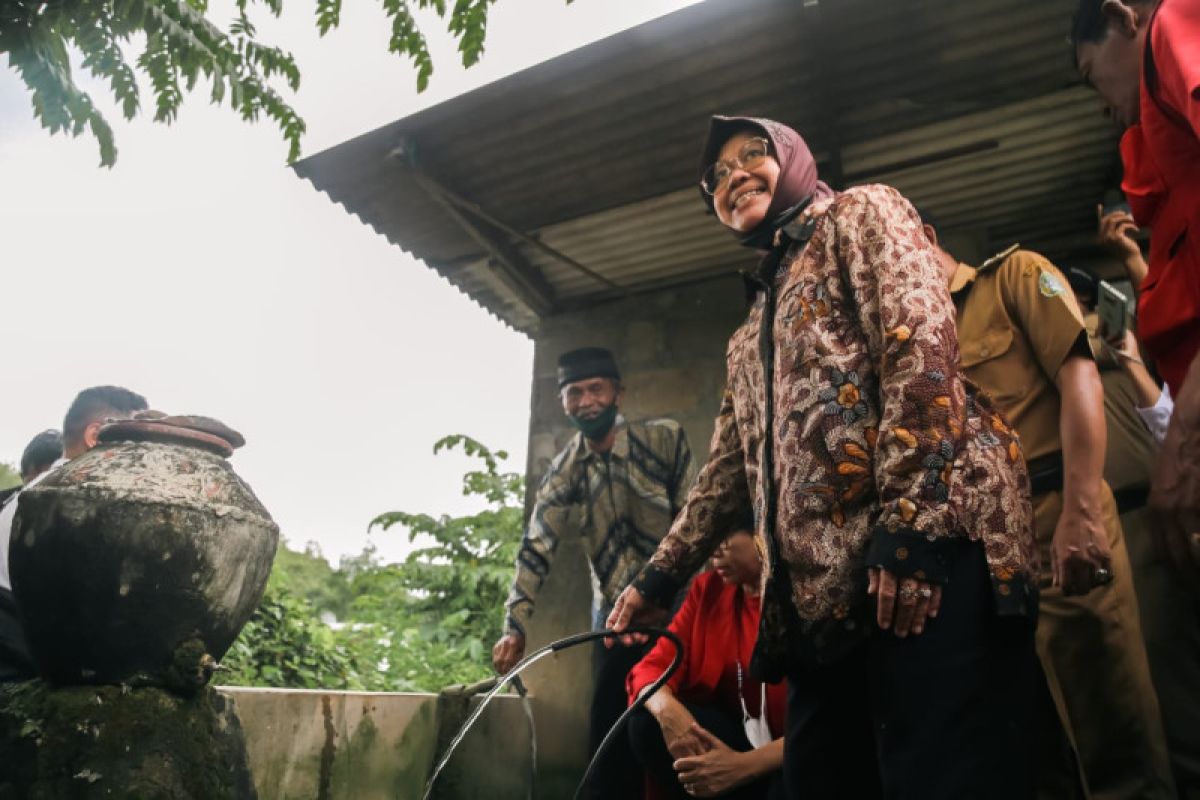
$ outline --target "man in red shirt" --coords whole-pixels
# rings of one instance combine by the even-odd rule
[[[1153,478],[1152,504],[1163,517],[1158,535],[1174,560],[1200,582],[1200,217],[1200,4],[1192,0],[1080,0],[1072,32],[1079,72],[1103,97],[1108,112],[1125,130],[1120,146],[1125,173],[1122,185],[1138,225],[1153,229],[1148,272],[1141,287],[1138,305],[1138,333],[1175,399],[1175,409]]]

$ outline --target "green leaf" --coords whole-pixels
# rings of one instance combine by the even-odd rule
[[[504,478],[498,487],[483,486],[493,507],[479,514],[457,517],[396,511],[380,515],[372,522],[384,529],[397,524],[434,542],[416,549],[400,564],[381,564],[371,548],[333,569],[314,548],[302,553],[281,546],[263,604],[226,658],[233,680],[240,684],[390,690],[434,690],[451,683],[474,683],[490,674],[489,643],[498,633],[513,564],[522,534],[524,483],[520,475],[499,473],[497,457],[484,445],[466,436],[445,437],[434,447],[438,451],[460,447],[484,466],[474,473]],[[333,610],[342,624],[336,631],[320,621],[320,610]]]
[[[133,119],[142,110],[135,71],[141,71],[151,86],[155,121],[170,124],[177,118],[185,95],[195,88],[203,75],[211,81],[210,101],[219,105],[228,99],[231,108],[248,122],[264,115],[274,121],[288,147],[287,160],[299,158],[306,123],[278,92],[283,87],[297,92],[302,74],[292,55],[260,40],[249,11],[255,0],[235,0],[236,14],[224,30],[209,20],[207,0],[80,0],[68,3],[8,0],[0,6],[0,53],[5,53],[29,92],[34,117],[51,133],[66,132],[76,136],[88,130],[99,144],[102,166],[112,166],[117,155],[111,129],[88,96],[73,83],[68,52],[73,47],[83,55],[83,67],[106,83],[124,118]],[[416,0],[416,5],[445,20],[467,67],[477,62],[484,51],[489,8],[496,0],[456,0],[450,8],[445,0]],[[419,92],[427,88],[435,67],[424,35],[417,25],[409,0],[380,0],[392,28],[388,51],[412,61]],[[316,27],[322,36],[340,25],[343,0],[316,0]],[[147,41],[143,52],[131,63],[120,45],[134,37]],[[258,0],[272,16],[283,12],[283,0]]]
[[[321,36],[325,35],[331,30],[340,24],[341,8],[341,0],[317,0],[317,7],[316,11],[318,32]]]

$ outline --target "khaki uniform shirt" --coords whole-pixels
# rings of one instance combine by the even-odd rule
[[[1060,397],[1054,378],[1085,330],[1083,319],[1066,281],[1058,269],[1040,255],[1013,247],[976,269],[961,264],[949,286],[958,309],[957,326],[962,367],[967,377],[989,394],[1019,434],[1027,460],[1060,452]]]

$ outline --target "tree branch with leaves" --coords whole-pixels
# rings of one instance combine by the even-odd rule
[[[0,50],[29,90],[35,117],[50,133],[91,134],[99,145],[101,165],[111,167],[118,156],[112,128],[89,94],[75,83],[71,58],[72,49],[80,54],[82,68],[106,83],[124,118],[134,119],[144,105],[137,75],[140,71],[151,90],[155,122],[174,122],[185,97],[203,82],[214,105],[227,104],[247,122],[267,118],[277,125],[288,147],[288,163],[298,159],[306,123],[280,92],[298,90],[302,74],[291,53],[260,41],[249,15],[253,5],[278,18],[283,11],[283,0],[235,0],[235,17],[224,29],[209,20],[208,0],[63,0],[47,2],[0,0]],[[388,50],[414,63],[418,91],[426,89],[434,67],[426,39],[413,12],[427,9],[446,21],[466,67],[476,64],[484,50],[489,8],[495,0],[379,0],[392,29]],[[340,24],[343,0],[315,0],[315,14],[318,33],[326,35]],[[127,52],[137,39],[142,51],[131,61]]]
[[[483,500],[486,507],[476,513],[459,517],[401,512],[384,513],[371,521],[371,528],[403,530],[414,547],[400,563],[380,564],[372,547],[332,569],[314,548],[304,554],[280,548],[264,600],[225,658],[223,681],[235,685],[412,691],[435,691],[451,683],[471,684],[491,676],[490,641],[499,624],[524,526],[524,477],[501,469],[508,456],[464,435],[443,437],[435,446],[435,452],[459,449],[477,461],[461,481],[464,495]],[[333,629],[320,621],[321,612],[335,612],[341,622]]]

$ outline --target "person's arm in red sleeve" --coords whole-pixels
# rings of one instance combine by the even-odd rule
[[[1200,423],[1200,357],[1199,353],[1193,361],[1174,401],[1175,405],[1153,474],[1150,504],[1159,524],[1153,528],[1159,546],[1192,581],[1200,580]],[[1160,5],[1152,32],[1151,48],[1159,83],[1158,94],[1163,102],[1187,121],[1194,135],[1200,138],[1200,3],[1176,1]]]
[[[702,606],[705,581],[701,578],[695,581],[689,591],[684,603],[668,627],[680,638],[684,646],[683,661],[679,669],[666,684],[647,699],[645,708],[659,724],[668,750],[675,758],[697,755],[706,750],[706,743],[702,735],[696,731],[697,725],[694,717],[676,696],[680,688],[689,685],[688,661],[692,650],[694,632],[698,622],[697,615],[704,613]],[[653,649],[631,671],[627,679],[627,689],[631,702],[657,680],[667,668],[674,655],[674,648],[668,639],[660,638]]]
[[[698,577],[690,588],[683,603],[668,626],[669,630],[681,639],[684,646],[684,657],[679,668],[665,685],[677,694],[680,687],[688,684],[688,656],[693,650],[691,639],[699,606],[702,598],[701,594],[704,581]],[[652,648],[627,674],[626,684],[630,704],[663,674],[675,657],[675,645],[666,637],[660,637]]]

